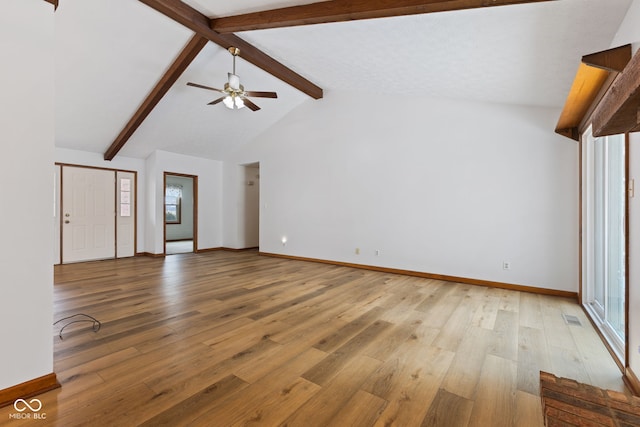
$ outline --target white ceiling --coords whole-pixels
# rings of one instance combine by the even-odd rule
[[[582,55],[608,48],[632,0],[559,0],[548,2],[402,17],[247,32],[237,34],[327,91],[343,91],[377,93],[381,96],[418,96],[447,97],[522,105],[562,107]],[[193,33],[136,0],[61,0],[56,16],[56,146],[102,153],[107,149]],[[241,59],[237,62],[237,72],[247,90],[278,91],[279,99],[253,99],[262,108],[259,112],[227,110],[223,105],[207,106],[217,93],[186,86],[187,80],[218,88],[223,85],[232,62],[229,52],[209,42],[203,50],[124,147],[119,155],[144,158],[157,149],[221,160],[237,147],[256,137],[303,102],[317,102]],[[184,0],[210,18],[311,2],[254,0],[241,2],[214,0]]]

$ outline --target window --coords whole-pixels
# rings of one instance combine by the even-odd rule
[[[583,304],[621,361],[624,361],[625,338],[626,253],[626,234],[625,230],[626,216],[625,137],[621,135],[597,138],[593,137],[589,128],[583,139],[584,148],[583,163],[583,285]]]
[[[165,190],[165,222],[168,224],[181,224],[181,208],[182,190],[182,186],[177,184],[167,184]]]

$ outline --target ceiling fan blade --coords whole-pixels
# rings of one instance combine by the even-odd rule
[[[252,91],[247,91],[244,93],[248,96],[254,97],[269,98],[277,98],[277,94],[276,92],[272,92]]]
[[[202,85],[190,82],[189,81],[186,85],[191,86],[204,89],[211,90],[219,92],[223,92],[222,90],[215,88]]]
[[[213,101],[212,101],[206,105],[214,105],[218,103],[219,103],[225,99],[226,95],[224,96],[223,96]]]
[[[261,110],[259,109],[261,108],[247,98],[245,97],[242,98],[244,105],[253,111]]]

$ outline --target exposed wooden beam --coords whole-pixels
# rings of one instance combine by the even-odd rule
[[[630,43],[626,45],[622,46],[591,54],[582,57],[582,63],[609,71],[622,72],[631,59],[632,57],[632,47]]]
[[[583,56],[582,60],[555,130],[559,134],[578,141],[580,140],[579,127],[585,117],[589,112],[593,111],[598,101],[603,95],[603,89],[608,81],[611,82],[610,76],[614,77],[625,68],[631,59],[632,53],[631,44],[621,46]]]
[[[556,127],[555,131],[559,134],[578,141],[579,137],[578,128],[582,120],[602,89],[609,75],[608,71],[602,69],[589,66],[585,64],[580,64]]]
[[[211,23],[208,17],[191,7],[178,0],[138,0],[190,29],[205,38],[227,49],[232,46],[240,48],[242,58],[315,99],[319,99],[323,97],[322,89],[276,60],[234,34],[221,34],[211,28]]]
[[[196,33],[188,43],[158,82],[112,144],[104,154],[104,160],[112,160],[155,107],[184,71],[209,41]]]
[[[601,136],[628,133],[640,131],[640,52],[637,52],[623,71],[613,83],[594,112],[593,119],[593,132],[594,136]]]
[[[57,9],[58,5],[58,0],[44,0],[54,5],[54,12]]]
[[[227,33],[263,29],[346,21],[438,12],[449,11],[495,6],[499,6],[556,0],[333,0],[239,15],[219,18],[211,20],[211,28],[220,33]]]

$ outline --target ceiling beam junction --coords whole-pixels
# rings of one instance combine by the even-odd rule
[[[225,49],[236,47],[240,49],[242,58],[315,99],[323,98],[323,90],[313,83],[234,34],[221,34],[211,28],[211,20],[200,12],[178,0],[138,0],[195,32],[199,35],[217,44]]]
[[[333,0],[301,5],[219,18],[211,20],[211,28],[219,33],[231,33],[235,32],[315,24],[399,16],[461,10],[485,7],[501,6],[556,0]]]
[[[177,0],[140,0],[141,2],[190,29],[196,33],[162,77],[104,154],[104,160],[112,160],[172,86],[200,52],[207,42],[211,41],[226,49],[233,47],[239,48],[244,59],[315,99],[323,98],[323,90],[319,87],[242,39],[232,34],[222,35],[211,29],[209,18],[193,8]]]
[[[588,55],[582,56],[582,63],[594,67],[613,72],[622,72],[632,58],[632,48],[631,44],[621,46]]]

